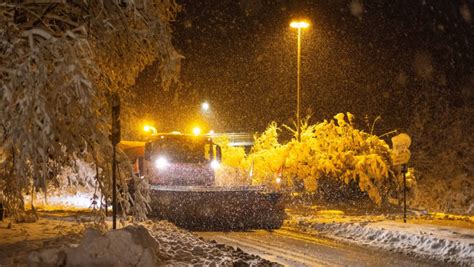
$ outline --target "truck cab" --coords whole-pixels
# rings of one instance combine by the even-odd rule
[[[151,185],[162,186],[210,186],[214,185],[215,177],[215,170],[219,167],[221,160],[221,148],[217,145],[213,143],[212,138],[205,136],[200,136],[175,133],[168,134],[156,134],[153,139],[145,143],[145,151],[143,167],[143,174],[148,178]]]

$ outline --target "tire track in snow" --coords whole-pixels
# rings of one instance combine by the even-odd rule
[[[212,240],[232,246],[241,248],[245,252],[258,255],[268,260],[289,266],[379,266],[383,267],[388,266],[431,266],[429,262],[394,253],[377,251],[364,247],[347,244],[328,239],[293,231],[292,229],[282,228],[271,232],[261,230],[245,232],[196,232],[194,233],[206,239]]]

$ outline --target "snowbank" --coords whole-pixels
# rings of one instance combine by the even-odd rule
[[[66,264],[70,266],[152,266],[158,264],[157,252],[159,251],[159,244],[155,242],[147,230],[142,226],[136,227],[130,226],[123,229],[108,232],[103,235],[100,231],[92,229],[86,230],[80,244],[77,248],[53,248],[31,253],[28,259],[30,265],[44,266],[45,265],[62,266]]]
[[[303,228],[328,237],[352,243],[374,247],[407,254],[419,256],[435,260],[471,266],[474,266],[474,230],[456,227],[414,224],[391,221],[365,222],[317,222],[300,218],[295,226]]]
[[[104,234],[96,230],[90,229],[86,230],[78,247],[70,247],[52,248],[31,252],[28,258],[28,266],[42,266],[46,265],[55,266],[65,265],[70,266],[152,266],[160,265],[171,266],[197,265],[214,266],[245,265],[269,265],[273,263],[256,256],[248,254],[239,249],[234,248],[214,242],[208,242],[167,222],[148,222],[138,225],[131,225],[122,229],[109,231]]]

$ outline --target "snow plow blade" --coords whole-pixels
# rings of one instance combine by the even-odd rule
[[[260,229],[275,229],[281,227],[285,216],[281,193],[267,192],[259,188],[245,187],[209,187],[181,186],[177,187],[163,186],[152,186],[152,211],[150,215],[159,219],[167,220],[175,224],[180,227],[192,230],[237,230]]]

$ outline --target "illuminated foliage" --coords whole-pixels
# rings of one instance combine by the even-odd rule
[[[262,134],[254,136],[255,140],[255,144],[248,158],[252,171],[252,184],[264,184],[276,187],[276,181],[275,177],[284,165],[288,154],[286,147],[281,145],[278,141],[278,132],[280,130],[275,122],[272,122]]]
[[[248,184],[248,163],[247,165],[245,150],[241,147],[233,147],[229,145],[229,140],[227,136],[219,136],[221,137],[214,138],[214,142],[219,145],[222,149],[222,162],[221,166],[217,169],[216,174],[216,181],[217,185],[243,185]]]
[[[390,147],[381,139],[353,127],[353,114],[347,113],[347,120],[344,114],[340,113],[332,120],[313,125],[303,122],[301,129],[301,143],[294,139],[283,145],[278,143],[278,129],[276,124],[272,123],[262,135],[256,137],[256,145],[254,150],[247,158],[254,165],[253,182],[257,184],[264,184],[276,186],[276,177],[282,177],[281,187],[297,191],[299,185],[303,185],[306,192],[312,192],[316,191],[322,178],[328,178],[340,181],[347,185],[351,183],[357,184],[361,191],[366,192],[375,203],[379,205],[388,200],[391,195],[396,195],[400,187],[390,160]]]

